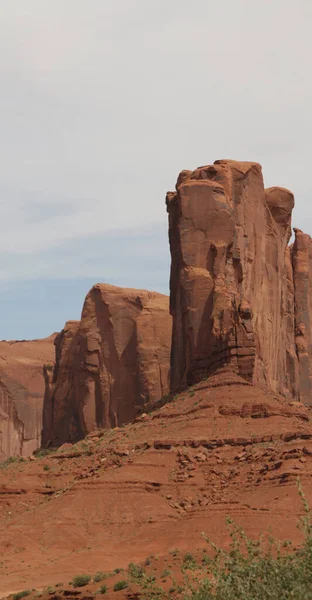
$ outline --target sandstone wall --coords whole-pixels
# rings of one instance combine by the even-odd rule
[[[54,343],[55,334],[46,339],[30,341],[0,341],[0,461],[12,455],[28,456],[41,445],[42,413],[45,384],[43,373],[43,366],[54,360]]]
[[[307,405],[312,405],[312,348],[311,344],[312,340],[311,324],[312,320],[312,241],[310,236],[295,228],[295,241],[292,247],[292,257],[294,284],[294,292],[295,332],[295,336],[298,360],[299,362],[299,381],[300,396]]]
[[[294,204],[292,192],[276,187],[265,190],[260,164],[230,161],[216,161],[213,165],[201,167],[193,171],[182,171],[177,179],[176,192],[167,193],[167,208],[169,215],[169,235],[171,255],[170,298],[170,310],[173,317],[173,332],[171,362],[171,389],[175,391],[195,382],[221,368],[233,370],[250,381],[278,393],[310,403],[311,381],[311,341],[310,318],[312,306],[311,281],[311,239],[297,231],[295,245],[290,249],[288,245],[291,233],[291,215]]]
[[[46,373],[47,387],[44,412],[43,442],[59,443],[82,438],[88,432],[97,427],[108,428],[118,426],[134,418],[138,412],[167,394],[169,390],[169,369],[171,338],[171,318],[169,314],[169,298],[160,294],[146,291],[120,288],[104,284],[98,284],[93,287],[86,297],[82,313],[81,322],[68,322],[55,341],[56,351],[56,365],[52,381]]]

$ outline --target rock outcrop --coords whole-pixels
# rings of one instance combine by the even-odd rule
[[[106,428],[115,427],[131,420],[147,406],[151,405],[169,392],[169,370],[171,339],[171,318],[169,312],[169,298],[161,294],[142,290],[126,289],[104,284],[96,284],[86,297],[82,313],[81,322],[71,321],[66,324],[64,329],[55,340],[56,354],[56,364],[52,380],[49,373],[46,373],[47,388],[44,411],[43,443],[60,443],[80,439],[95,428],[101,427]]]
[[[311,239],[297,230],[293,247],[288,246],[291,233],[291,220],[294,198],[290,191],[276,187],[265,190],[260,164],[222,160],[192,171],[182,171],[177,179],[176,192],[167,193],[167,208],[169,215],[169,233],[171,254],[170,309],[173,319],[173,333],[171,363],[171,389],[175,391],[202,379],[220,368],[232,370],[249,381],[274,392],[312,404],[311,390],[312,368],[311,326],[312,308],[311,273],[312,250]]]
[[[21,456],[28,456],[41,445],[42,413],[45,384],[43,373],[44,365],[49,365],[54,359],[54,335],[45,339],[30,341],[0,341],[0,461],[12,455]]]

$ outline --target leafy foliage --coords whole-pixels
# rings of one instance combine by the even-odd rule
[[[113,590],[114,588],[114,591],[119,591],[127,588],[128,586],[128,582],[125,580],[121,580],[115,583]]]
[[[248,538],[244,531],[231,519],[227,520],[230,532],[231,542],[229,550],[225,551],[217,546],[210,540],[204,536],[210,548],[210,552],[206,554],[201,564],[197,564],[195,560],[191,554],[186,554],[183,559],[181,569],[183,584],[178,586],[172,578],[173,584],[168,593],[151,578],[144,575],[141,579],[142,598],[147,599],[153,598],[168,600],[173,597],[184,600],[312,600],[312,526],[310,509],[299,483],[298,487],[304,510],[304,515],[297,525],[304,535],[303,545],[298,549],[293,548],[291,542],[280,543],[271,537],[260,536],[255,540]]]
[[[93,579],[93,583],[94,581],[95,583],[103,581],[105,578],[106,580],[107,574],[104,572],[98,572],[94,575]]]
[[[91,580],[91,576],[87,575],[78,575],[73,578],[72,583],[75,588],[83,587],[89,584],[90,580]]]
[[[31,593],[31,591],[29,590],[24,590],[12,595],[13,596],[13,600],[20,600],[25,597],[30,595]]]

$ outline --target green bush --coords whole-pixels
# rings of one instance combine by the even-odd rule
[[[106,585],[102,585],[99,589],[98,592],[101,594],[105,594],[107,591],[107,587]]]
[[[171,575],[171,571],[167,569],[164,569],[160,576],[161,579],[163,579]]]
[[[103,581],[107,576],[108,575],[104,572],[99,572],[95,574],[93,578],[93,582],[96,583]]]
[[[23,457],[17,456],[10,456],[4,461],[0,462],[0,469],[5,469],[11,465],[15,463],[18,463],[25,462]]]
[[[129,574],[134,580],[137,579],[141,579],[144,575],[145,571],[144,570],[140,565],[135,565],[134,563],[130,563],[128,566],[128,570]]]
[[[30,595],[31,593],[31,591],[29,590],[24,590],[15,594],[13,594],[13,600],[20,600],[20,599]]]
[[[197,565],[197,564],[192,554],[188,553],[186,553],[183,558],[183,567],[187,569],[195,569]]]
[[[119,591],[127,588],[128,586],[128,585],[127,581],[123,580],[121,580],[115,584],[113,589],[115,590],[113,591]]]
[[[42,458],[55,453],[57,449],[56,447],[53,447],[49,448],[41,448],[37,450],[34,451],[33,455],[37,458]]]
[[[81,587],[88,585],[91,579],[91,576],[87,575],[78,575],[74,577],[72,581],[72,585],[76,588]]]
[[[312,527],[309,507],[300,486],[299,491],[302,499],[305,515],[301,518],[298,526],[304,532],[304,542],[301,548],[297,550],[291,548],[291,542],[279,543],[271,537],[265,539],[262,535],[256,540],[249,539],[242,529],[229,518],[228,523],[230,529],[231,543],[229,551],[225,552],[207,540],[214,552],[214,556],[209,560],[205,560],[208,564],[200,569],[185,594],[185,600],[312,600]]]
[[[179,599],[188,600],[312,600],[312,525],[309,507],[300,486],[298,486],[303,505],[304,515],[299,521],[298,526],[304,535],[304,540],[302,545],[299,549],[292,547],[291,542],[280,543],[271,537],[260,536],[255,540],[248,538],[244,531],[230,519],[227,520],[230,532],[231,541],[229,550],[225,551],[206,538],[211,550],[202,560],[201,564],[197,564],[191,554],[186,554],[182,561],[181,570],[183,581],[177,586],[170,588],[169,594],[176,593]],[[168,600],[168,593],[151,578],[144,574],[140,582],[142,600],[149,600],[153,597],[159,600]]]

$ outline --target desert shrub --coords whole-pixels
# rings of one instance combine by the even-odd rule
[[[134,563],[130,563],[128,566],[128,571],[131,578],[135,580],[137,579],[141,579],[143,576],[145,572],[143,568],[139,565],[135,565]]]
[[[38,458],[42,458],[55,453],[57,449],[56,447],[51,447],[49,448],[41,448],[33,452],[33,455]]]
[[[0,469],[5,469],[11,465],[15,463],[18,463],[25,462],[23,457],[17,456],[10,456],[4,461],[0,462]]]
[[[72,585],[76,588],[81,587],[88,585],[91,579],[91,576],[87,575],[78,575],[74,577],[72,581]]]
[[[203,559],[201,564],[197,564],[191,554],[186,554],[182,560],[181,571],[183,581],[177,586],[173,579],[174,587],[170,588],[169,594],[150,577],[144,575],[140,582],[142,600],[153,598],[167,600],[174,592],[180,600],[312,600],[312,524],[309,506],[300,487],[298,485],[305,515],[299,519],[298,527],[304,533],[304,540],[300,548],[294,548],[291,542],[280,543],[271,536],[260,536],[255,540],[248,537],[243,530],[231,519],[227,520],[231,539],[230,548],[226,551],[218,547],[209,539],[205,538],[210,548],[210,552]]]
[[[108,575],[104,572],[97,572],[94,576],[93,578],[93,582],[96,583],[103,581],[107,576]]]
[[[115,590],[113,591],[119,591],[127,588],[128,586],[128,585],[127,581],[123,580],[119,580],[121,581],[116,582],[113,589]]]
[[[249,539],[244,531],[229,518],[228,522],[231,538],[230,550],[226,552],[214,545],[211,541],[207,540],[214,553],[211,559],[206,561],[205,567],[201,567],[192,582],[188,582],[185,596],[185,600],[247,600],[312,600],[312,527],[309,508],[301,488],[299,487],[304,509],[304,517],[300,519],[298,526],[304,532],[304,542],[299,550],[293,550],[291,542],[280,543],[271,537],[267,538],[261,536],[256,540]]]
[[[24,590],[12,595],[13,596],[13,600],[19,600],[25,597],[30,595],[31,593],[31,591],[29,590]]]
[[[106,585],[103,585],[99,588],[98,593],[103,594],[105,594],[106,593],[108,588],[107,587]]]
[[[197,564],[192,554],[188,553],[186,553],[183,558],[183,568],[190,569],[195,569],[197,565]]]
[[[109,575],[105,572],[98,572],[94,575],[93,580],[93,582],[96,583],[100,582],[107,578],[108,576]]]
[[[164,569],[160,576],[161,579],[163,579],[171,575],[171,571],[167,569]]]

